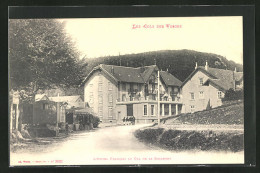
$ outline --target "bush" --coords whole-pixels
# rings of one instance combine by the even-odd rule
[[[140,139],[145,142],[148,143],[154,143],[152,144],[156,143],[159,136],[160,135],[162,134],[164,129],[162,128],[158,128],[156,129],[150,129],[138,130],[135,132],[135,136],[139,139]]]
[[[225,101],[238,100],[240,100],[244,98],[244,94],[243,90],[239,90],[235,91],[231,88],[231,90],[230,88],[227,92],[226,90],[225,97],[221,100]]]
[[[170,130],[164,131],[162,127],[157,129],[151,129],[137,130],[134,135],[141,141],[158,146],[165,149],[174,150],[190,150],[195,149],[204,150],[229,151],[237,152],[244,149],[243,141],[244,142],[243,138],[243,134],[229,133],[224,132],[218,133],[211,131],[192,131]]]
[[[228,144],[229,147],[231,151],[236,152],[242,150],[243,150],[244,146],[244,135],[242,134],[240,135],[238,135],[232,136]]]
[[[176,148],[175,145],[177,145],[178,141],[180,138],[181,131],[179,130],[169,130],[165,132],[164,132],[159,142],[164,146],[162,147],[171,148]]]

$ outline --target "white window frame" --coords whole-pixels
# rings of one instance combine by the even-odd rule
[[[199,79],[199,84],[202,85],[203,85],[203,78],[201,76]]]
[[[144,116],[148,116],[148,105],[146,104],[143,106],[143,114]],[[145,112],[145,107],[146,107],[146,112]],[[147,113],[145,114],[145,113]]]
[[[217,91],[217,98],[220,99],[221,99],[223,95],[222,96],[222,91]]]
[[[151,105],[151,116],[155,116],[155,105]]]
[[[98,99],[99,104],[102,104],[103,102],[103,97],[104,96],[100,95],[99,94]]]
[[[111,82],[108,82],[108,90],[111,90],[109,91],[113,90],[113,87]]]
[[[110,94],[109,93],[108,98],[109,103],[113,103],[113,94]]]
[[[200,99],[204,99],[204,91],[199,91],[199,97]],[[201,93],[202,93],[202,94],[201,95]]]
[[[126,101],[126,94],[122,94],[122,101]]]
[[[190,92],[190,100],[195,100],[195,93],[194,92]],[[193,94],[193,99],[192,97]]]
[[[98,85],[98,91],[103,91],[103,85],[104,84],[100,83]]]
[[[190,105],[190,110],[192,114],[195,110],[195,105]]]
[[[113,118],[112,112],[113,114],[113,108],[112,107],[108,107],[108,116],[109,118]]]
[[[100,106],[99,104],[98,111],[98,116],[102,118],[103,116],[103,106]]]

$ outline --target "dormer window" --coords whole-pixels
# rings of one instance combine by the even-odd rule
[[[199,81],[200,85],[203,85],[203,78],[199,78]]]
[[[126,83],[122,83],[122,90],[125,91],[126,89]]]

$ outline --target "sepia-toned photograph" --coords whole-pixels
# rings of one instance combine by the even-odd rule
[[[10,166],[55,165],[138,165],[225,164],[244,164],[244,87],[243,64],[243,16],[235,16],[207,17],[148,17],[118,18],[66,18],[44,19],[8,19],[9,105],[9,136]]]

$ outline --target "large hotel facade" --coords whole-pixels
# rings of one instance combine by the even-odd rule
[[[84,88],[84,102],[86,102],[95,114],[99,116],[102,122],[113,122],[122,123],[124,117],[134,116],[137,123],[143,123],[156,122],[158,117],[158,100],[160,107],[160,116],[170,116],[188,112],[193,112],[206,109],[206,108],[209,103],[211,107],[216,107],[222,104],[221,98],[223,98],[226,91],[231,88],[235,89],[239,89],[243,87],[243,73],[234,71],[211,68],[209,68],[207,62],[205,67],[195,67],[195,69],[187,79],[183,83],[178,79],[167,71],[160,71],[156,65],[140,67],[136,68],[101,64],[93,69],[85,79],[83,82]],[[159,70],[159,81],[157,76]]]

